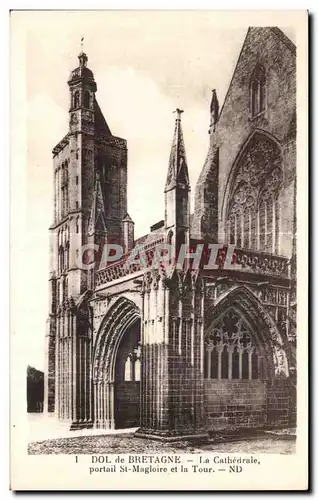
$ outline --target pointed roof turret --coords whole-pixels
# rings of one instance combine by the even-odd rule
[[[104,201],[100,181],[99,173],[97,171],[96,175],[94,197],[90,215],[88,227],[88,235],[90,236],[97,233],[97,232],[102,233],[107,233],[106,220],[104,206]]]
[[[181,114],[184,112],[178,108],[175,110],[176,116],[175,124],[174,135],[171,148],[167,178],[165,188],[165,192],[175,187],[179,183],[185,185],[189,185],[189,179],[187,161],[182,129],[181,124]]]
[[[212,91],[212,97],[210,107],[210,124],[209,133],[210,133],[215,131],[215,127],[218,121],[219,117],[219,104],[217,96],[216,91],[214,88]]]
[[[134,223],[134,222],[128,213],[127,213],[122,221],[123,222],[127,222],[135,224]]]

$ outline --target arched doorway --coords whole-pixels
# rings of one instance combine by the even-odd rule
[[[134,427],[139,425],[140,401],[140,312],[136,304],[127,298],[121,297],[108,310],[101,324],[96,340],[94,350],[93,374],[94,394],[94,426],[98,428],[117,428]]]
[[[140,320],[138,320],[127,329],[122,338],[116,355],[115,374],[115,428],[139,427],[140,423],[140,371],[141,367],[140,356],[141,352],[140,339]]]

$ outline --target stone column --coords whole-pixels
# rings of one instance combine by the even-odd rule
[[[97,380],[94,380],[93,382],[94,400],[94,427],[97,428],[98,428],[98,392],[97,388],[98,384]]]
[[[76,325],[76,319],[75,312],[73,309],[71,317],[71,333],[72,337],[71,341],[72,345],[72,354],[71,352],[72,358],[72,419],[73,425],[76,425],[78,418],[78,389],[77,358],[77,348]]]
[[[46,371],[45,375],[44,396],[44,405],[43,412],[54,412],[55,408],[56,388],[56,319],[54,315],[50,315],[47,322],[47,327],[45,361]]]
[[[62,396],[61,389],[61,333],[60,314],[58,314],[57,319],[57,338],[56,359],[57,381],[56,402],[56,415],[59,419],[60,418],[61,408],[61,394]]]
[[[106,429],[111,429],[110,414],[110,390],[109,383],[106,383],[105,386],[105,408],[106,416],[105,414],[106,425]]]
[[[110,429],[115,429],[115,418],[114,409],[115,411],[114,404],[115,404],[114,399],[114,382],[110,382],[109,385],[109,400],[110,416],[110,420],[109,418],[110,424]]]
[[[202,323],[191,317],[191,296],[182,297],[185,301],[183,305],[178,300],[178,286],[166,288],[166,283],[159,279],[160,300],[164,305],[163,310],[156,309],[152,317],[153,309],[144,308],[143,355],[143,373],[147,372],[142,388],[148,387],[145,396],[141,399],[143,417],[141,421],[141,427],[136,433],[141,436],[155,437],[163,439],[177,436],[187,438],[191,436],[206,435],[202,430],[203,384],[203,363],[201,359],[201,347],[203,332],[203,327]],[[157,293],[153,288],[154,279],[150,281],[149,301],[155,300]],[[200,314],[202,302],[200,292],[196,301]],[[193,294],[191,286],[181,293]],[[143,303],[146,306],[148,299]]]
[[[78,346],[79,350],[78,354],[79,364],[78,363],[79,369],[79,375],[78,373],[79,381],[79,425],[82,426],[84,418],[83,419],[84,411],[84,396],[83,365],[84,365],[83,361],[83,337],[79,335],[78,340]]]

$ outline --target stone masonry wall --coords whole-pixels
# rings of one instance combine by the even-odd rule
[[[206,418],[206,426],[209,431],[229,429],[234,429],[242,427],[249,428],[254,428],[268,426],[285,426],[289,424],[292,413],[290,394],[290,388],[288,382],[284,380],[275,380],[271,382],[267,382],[258,380],[204,380],[204,403]]]
[[[273,382],[267,384],[267,402],[267,422],[269,426],[274,425],[283,426],[288,425],[293,408],[291,406],[291,395],[290,386],[287,381],[283,380],[274,380]]]
[[[138,427],[140,422],[140,382],[131,381],[129,382],[116,383],[115,388],[115,422],[116,428],[121,428]]]
[[[266,411],[266,387],[264,381],[254,380],[204,380],[204,387],[205,406],[206,416],[206,424],[209,430],[214,430],[239,427],[256,427],[264,425],[266,419],[265,415]]]
[[[283,35],[279,36],[270,28],[260,28],[254,27],[250,29],[244,44],[222,109],[216,131],[211,136],[211,142],[219,147],[219,240],[223,242],[225,229],[223,220],[226,202],[229,175],[236,158],[247,139],[253,131],[257,129],[267,132],[277,139],[282,147],[284,174],[284,186],[287,190],[295,174],[295,151],[294,146],[296,139],[295,111],[296,105],[296,58],[295,49],[286,42]],[[257,63],[263,64],[266,72],[266,112],[253,118],[250,115],[250,78]],[[292,233],[293,204],[289,203],[285,209],[285,217],[281,224],[281,233]],[[291,237],[282,242],[280,253],[289,257],[291,256]],[[283,189],[281,196],[283,201],[285,194]]]

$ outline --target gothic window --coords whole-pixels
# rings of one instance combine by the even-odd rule
[[[273,247],[273,243],[275,239],[275,233],[274,220],[272,220],[278,216],[275,212],[277,208],[273,195],[270,192],[266,191],[262,193],[259,204],[259,226],[260,248],[268,252],[272,252],[276,250]]]
[[[251,378],[251,373],[250,375],[249,373],[249,356],[247,351],[245,349],[242,353],[242,379],[246,379]],[[250,376],[249,378],[249,374]]]
[[[209,378],[218,378],[218,371],[219,359],[218,352],[214,349],[211,354],[211,358],[210,371]]]
[[[253,235],[256,230],[255,223],[255,219],[253,219],[253,212],[255,212],[256,200],[256,194],[252,188],[246,183],[242,183],[236,190],[232,198],[232,201],[230,206],[229,221],[228,229],[229,233],[228,237],[229,243],[234,244],[239,247],[251,247],[252,243],[254,240]]]
[[[61,189],[61,215],[63,219],[64,216],[64,186],[62,186]]]
[[[124,369],[124,381],[127,382],[133,381],[140,382],[141,372],[141,367],[140,356],[141,350],[139,342],[133,351],[133,352],[129,353],[126,359]]]
[[[68,293],[68,283],[66,278],[63,282],[63,302],[66,301]]]
[[[58,308],[60,301],[60,285],[58,281],[56,289],[56,302]]]
[[[84,107],[88,109],[90,108],[90,95],[88,91],[85,91],[84,96]]]
[[[275,219],[273,223],[273,227],[275,228],[275,236],[274,240],[275,252],[279,253],[279,239],[278,237],[280,233],[280,216],[279,203],[277,197],[276,198],[274,202],[274,212]]]
[[[263,200],[262,199],[259,205],[258,216],[259,214],[259,240],[260,248],[263,248],[262,249],[266,247],[266,229],[267,209],[267,203]]]
[[[58,258],[59,266],[59,272],[62,272],[64,269],[64,249],[62,245],[60,245],[59,250],[59,260]]]
[[[70,249],[70,245],[69,241],[67,241],[66,246],[66,269],[70,268],[69,267],[69,263]]]
[[[68,211],[68,185],[66,182],[65,189],[65,215]]]
[[[246,323],[235,311],[229,310],[216,323],[205,337],[204,374],[206,379],[258,379],[260,374],[259,363],[259,348],[255,345],[250,327]]]
[[[228,227],[228,242],[231,244],[235,244],[235,214],[231,213],[229,218]]]
[[[77,217],[76,220],[76,233],[79,233],[79,217]]]
[[[282,160],[279,146],[265,135],[256,133],[249,141],[237,164],[236,170],[229,196],[227,219],[227,242],[239,247],[276,253],[279,247],[279,206],[278,199],[283,179]]]
[[[226,345],[224,345],[221,355],[221,378],[223,379],[227,379],[229,374],[228,375],[229,359],[229,355],[228,350]]]
[[[240,364],[240,355],[238,347],[235,347],[232,354],[232,379],[239,379],[240,377],[240,372],[239,368]]]
[[[252,354],[251,361],[252,377],[250,378],[254,379],[257,379],[258,377],[258,356],[255,350]]]
[[[141,360],[137,359],[135,361],[135,381],[140,381],[140,361]]]
[[[124,380],[125,382],[129,382],[132,381],[132,363],[131,354],[129,354],[126,359],[125,366],[124,376]]]
[[[138,343],[133,352],[133,377],[134,381],[139,382],[140,382],[141,368],[140,358],[141,350],[140,344]]]
[[[265,110],[265,98],[266,80],[264,67],[258,64],[255,69],[252,76],[251,80],[250,89],[250,111],[252,117],[256,116],[261,113]]]
[[[74,94],[74,109],[79,108],[80,104],[80,96],[79,91],[76,91]]]

